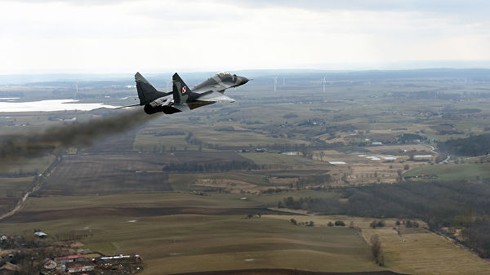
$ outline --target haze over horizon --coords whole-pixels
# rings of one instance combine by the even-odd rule
[[[482,0],[427,1],[417,0],[391,1],[387,0],[307,1],[290,0],[286,1],[230,1],[218,0],[202,1],[110,0],[73,0],[69,1],[47,0],[33,0],[7,1],[0,2],[0,49],[1,55],[0,74],[65,73],[125,73],[138,71],[147,72],[242,70],[257,69],[308,69],[331,70],[406,69],[443,67],[458,68],[490,68],[490,20],[486,13],[490,7],[490,3]]]

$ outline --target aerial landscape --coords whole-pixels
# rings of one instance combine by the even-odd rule
[[[416,71],[380,72],[370,71],[351,73],[288,72],[271,75],[259,71],[250,84],[228,93],[238,101],[228,105],[211,105],[196,110],[169,115],[145,115],[141,108],[117,110],[106,108],[82,111],[2,113],[2,136],[38,135],[81,127],[117,118],[129,123],[124,117],[139,110],[141,123],[123,132],[90,140],[90,136],[66,146],[45,143],[51,152],[34,158],[2,156],[1,179],[2,192],[1,209],[4,214],[19,206],[14,213],[3,217],[0,226],[2,234],[24,239],[38,257],[27,265],[34,267],[51,255],[88,251],[102,255],[140,255],[149,274],[261,268],[279,268],[331,272],[390,271],[401,273],[464,272],[480,273],[488,269],[488,219],[489,143],[479,141],[487,138],[490,94],[489,70],[422,70]],[[121,79],[107,83],[79,83],[76,99],[86,103],[100,102],[108,106],[116,106],[124,98],[135,94],[134,81]],[[47,100],[58,99],[56,91],[74,92],[72,82],[27,85],[38,97]],[[380,259],[372,260],[372,236],[377,236],[382,248]],[[2,98],[12,97],[11,92],[24,86],[2,86]],[[16,93],[19,99],[3,99],[4,102],[21,102],[30,96],[30,92]],[[41,240],[33,234],[35,228],[49,236]],[[8,242],[4,248],[20,249],[19,244]],[[461,261],[448,262],[453,257]]]
[[[490,266],[490,75],[487,22],[477,8],[463,8],[462,0],[447,8],[440,0],[427,6],[416,0],[404,7],[377,1],[334,3],[327,1],[292,1],[278,5],[275,1],[237,1],[236,5],[220,1],[168,1],[166,8],[156,1],[66,2],[52,0],[41,5],[28,1],[7,1],[0,5],[0,24],[15,19],[4,10],[18,10],[21,17],[40,24],[36,27],[16,21],[19,33],[5,29],[5,41],[0,50],[11,52],[0,69],[0,274],[489,274]],[[406,52],[400,49],[399,29],[407,30],[406,37],[438,47],[427,47],[429,59],[408,41]],[[183,44],[181,48],[150,38],[146,35],[175,35]],[[187,35],[206,42],[223,39],[218,46],[204,44],[197,54]],[[367,31],[386,51],[371,51],[363,31]],[[15,48],[16,42],[28,38],[38,42],[36,49]],[[271,28],[277,41],[259,46],[270,33],[259,33],[265,24]],[[315,46],[288,41],[295,35],[300,40],[316,37]],[[81,16],[72,18],[52,13],[51,9]],[[385,27],[401,13],[399,26]],[[83,15],[93,15],[97,22],[84,23]],[[184,34],[166,28],[156,23],[168,23]],[[329,27],[335,17],[344,26]],[[180,15],[195,16],[190,25]],[[151,8],[163,13],[168,19],[160,19]],[[74,46],[69,49],[58,45],[59,40]],[[245,28],[238,36],[232,25]],[[350,47],[330,46],[331,40]],[[59,35],[51,45],[46,40]],[[105,15],[109,12],[115,16],[110,21]],[[453,47],[441,47],[450,40]]]

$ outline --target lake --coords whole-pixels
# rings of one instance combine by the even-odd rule
[[[3,98],[3,100],[9,100],[6,102],[2,102],[0,98],[0,112],[49,112],[56,111],[73,110],[88,111],[100,108],[108,108],[112,109],[120,107],[118,106],[106,105],[102,103],[79,103],[78,104],[79,100],[69,99],[45,100],[29,102],[13,102],[11,98],[7,99]]]

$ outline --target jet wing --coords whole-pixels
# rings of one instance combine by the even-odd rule
[[[212,92],[208,92],[203,94],[196,99],[196,100],[201,101],[210,102],[231,103],[235,102],[235,100],[219,92],[213,91]]]

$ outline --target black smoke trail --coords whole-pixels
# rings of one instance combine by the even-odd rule
[[[111,116],[94,119],[86,122],[63,126],[51,127],[42,132],[34,132],[23,134],[7,136],[0,138],[0,164],[6,161],[40,156],[52,152],[56,149],[74,146],[89,146],[97,139],[126,131],[132,128],[142,124],[157,116],[150,116],[144,113],[142,109],[120,112]]]

